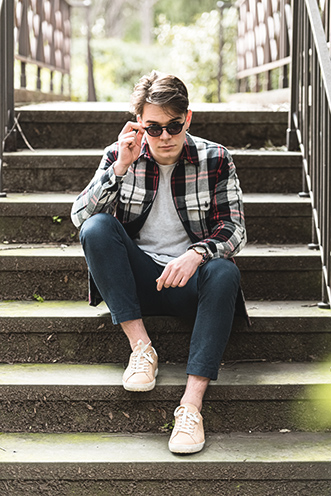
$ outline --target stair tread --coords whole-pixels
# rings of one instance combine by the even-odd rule
[[[40,156],[47,157],[67,156],[70,157],[88,156],[102,156],[103,152],[103,148],[92,148],[86,149],[82,148],[78,149],[58,148],[56,149],[35,149],[37,150],[22,149],[12,152],[4,152],[3,156],[5,159],[8,158],[32,157],[36,158]],[[288,152],[291,153],[295,153],[295,154],[300,152]]]
[[[33,151],[26,149],[21,149],[14,152],[4,152],[3,156],[6,158],[13,157],[11,158],[20,157],[31,157],[44,156],[48,157],[63,156],[72,156],[76,157],[81,155],[86,156],[102,156],[104,149],[102,148],[91,148],[87,149],[81,148],[74,149],[66,148],[59,148],[55,149],[37,149]],[[250,148],[246,149],[240,148],[231,148],[230,152],[233,157],[238,156],[248,156],[253,155],[256,157],[262,156],[263,157],[276,157],[285,156],[302,158],[301,152],[284,150],[279,148],[273,149],[256,149]],[[278,166],[282,166],[281,162]]]
[[[66,300],[60,301],[54,301],[46,300],[41,303],[34,301],[0,301],[0,318],[59,318],[59,309],[61,312],[60,318],[91,318],[103,316],[109,317],[109,311],[104,302],[97,307],[92,307],[85,301],[70,301]],[[331,319],[331,312],[318,308],[317,304],[311,301],[252,301],[248,300],[246,303],[249,314],[252,318],[269,317],[285,317],[318,318]],[[158,317],[149,317],[153,319]],[[175,317],[167,317],[172,319]]]
[[[126,102],[61,102],[53,101],[51,102],[39,103],[23,105],[16,109],[16,113],[20,113],[20,122],[30,121],[34,118],[38,118],[38,114],[58,114],[58,118],[69,120],[71,116],[76,114],[81,115],[88,114],[93,116],[100,114],[109,120],[110,118],[109,114],[114,114],[124,115],[130,111],[130,105]],[[196,119],[200,113],[209,114],[226,114],[238,116],[243,115],[255,120],[264,116],[268,117],[272,116],[275,121],[287,122],[288,109],[280,107],[276,109],[272,106],[268,107],[260,104],[238,103],[230,102],[232,103],[191,103],[190,106]],[[234,116],[231,120],[235,121]]]
[[[204,477],[211,477],[215,470],[219,471],[220,464],[233,464],[232,470],[236,472],[238,464],[251,465],[250,469],[262,464],[274,466],[278,464],[296,464],[305,463],[305,472],[307,479],[310,475],[316,478],[316,465],[322,462],[331,462],[331,433],[306,433],[300,432],[278,433],[234,433],[229,434],[207,434],[205,448],[198,454],[183,456],[174,456],[168,449],[169,434],[116,434],[94,433],[55,434],[19,433],[1,434],[0,463],[13,465],[20,464],[20,476],[31,474],[31,464],[45,465],[66,464],[74,465],[78,463],[85,465],[100,463],[123,467],[123,475],[130,476],[126,471],[126,465],[137,464],[134,472],[139,473],[139,467],[145,464],[154,464],[156,476],[161,463],[180,466],[182,463],[196,466],[210,464]],[[331,479],[331,471],[325,473],[325,479]],[[301,477],[298,473],[293,472],[292,478]],[[107,477],[115,477],[112,472]],[[44,471],[39,477],[45,476]],[[201,476],[197,474],[192,478]],[[218,477],[223,477],[219,472]]]
[[[122,387],[122,376],[125,365],[112,363],[104,364],[79,364],[57,363],[38,364],[32,363],[17,363],[13,364],[0,364],[0,387],[7,386],[79,386],[86,387],[95,386]],[[256,361],[238,362],[227,363],[221,366],[219,377],[216,381],[211,381],[210,388],[221,387],[238,387],[287,386],[311,386],[331,384],[330,363],[326,362],[277,362]],[[184,386],[186,382],[186,369],[185,364],[160,364],[160,373],[157,380],[158,388],[170,386]]]
[[[0,202],[0,209],[2,204],[4,205],[11,204],[16,204],[47,203],[54,204],[63,203],[72,204],[78,193],[39,192],[29,193],[8,193],[6,197],[2,198]],[[298,194],[292,193],[287,193],[283,194],[277,193],[246,193],[244,196],[244,203],[283,203],[310,204],[309,198],[301,198]]]
[[[80,244],[74,243],[70,245],[50,244],[15,244],[8,243],[0,245],[0,257],[28,257],[39,256],[52,257],[56,256],[77,257],[83,257],[83,251]],[[266,257],[273,256],[288,257],[286,256],[294,257],[296,256],[314,258],[320,258],[319,250],[309,250],[307,245],[278,245],[250,244],[248,243],[236,257]]]

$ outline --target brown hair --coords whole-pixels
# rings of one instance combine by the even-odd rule
[[[176,76],[163,74],[153,70],[150,74],[142,77],[135,86],[131,99],[132,111],[137,115],[142,115],[143,110],[145,103],[155,104],[161,106],[168,114],[186,114],[188,109],[189,103],[188,92],[184,83],[178,78]]]

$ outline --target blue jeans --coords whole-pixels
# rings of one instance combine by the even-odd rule
[[[143,315],[168,315],[194,318],[194,324],[190,344],[189,356],[186,370],[188,374],[201,376],[216,380],[220,363],[232,328],[236,300],[240,283],[240,271],[234,263],[226,259],[213,259],[199,268],[184,287],[164,288],[160,291],[156,291],[156,280],[161,274],[164,268],[155,262],[136,245],[116,218],[107,213],[99,213],[86,220],[81,228],[80,237],[89,269],[100,293],[109,308],[114,324],[142,318]]]

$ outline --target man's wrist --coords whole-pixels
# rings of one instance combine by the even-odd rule
[[[119,177],[123,177],[126,173],[129,167],[130,166],[124,166],[120,164],[116,161],[113,165],[113,170],[116,176]]]
[[[201,260],[200,265],[202,265],[208,261],[209,259],[209,255],[207,250],[205,247],[198,245],[194,246],[189,247],[189,250],[192,250],[201,256]]]

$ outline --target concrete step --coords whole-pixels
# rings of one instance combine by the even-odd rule
[[[54,103],[46,105],[33,105],[19,108],[16,112],[22,129],[30,145],[35,148],[103,148],[108,144],[117,140],[118,135],[126,121],[134,119],[130,113],[128,104],[116,104],[102,102],[88,106],[79,103],[73,104]],[[241,147],[251,146],[259,148],[269,142],[276,146],[284,145],[286,141],[286,130],[288,126],[288,111],[259,110],[255,111],[227,109],[221,104],[192,104],[193,118],[190,128],[191,133],[213,141],[220,142],[226,146]],[[24,141],[18,136],[18,148],[26,148]]]
[[[70,218],[71,207],[76,194],[52,193],[10,193],[7,197],[0,199],[0,242],[35,243],[59,242],[66,243],[78,242],[78,231],[73,225]],[[311,240],[312,209],[309,199],[303,199],[294,194],[244,194],[246,224],[249,242],[276,244],[296,244],[303,243],[308,244]]]
[[[117,362],[125,363],[130,352],[128,343],[119,327],[112,324],[109,312],[104,302],[95,309],[83,301],[42,301],[0,301],[0,363],[29,362],[49,363],[54,362],[96,363]],[[319,309],[316,304],[306,301],[283,302],[249,301],[246,305],[253,325],[249,328],[242,318],[235,318],[233,329],[224,357],[224,361],[242,360],[291,361],[305,361],[326,360],[331,350],[331,312]],[[145,325],[158,353],[160,362],[170,362],[183,363],[187,361],[189,345],[192,327],[191,323],[174,317],[160,316],[144,318]]]
[[[289,244],[310,243],[312,234],[312,213],[310,200],[301,198],[297,195],[291,194],[244,194],[244,207],[248,241],[252,243],[281,244]]]
[[[102,154],[102,149],[85,150],[81,149],[68,150],[58,149],[38,149],[33,152],[28,150],[23,150],[13,153],[4,153],[3,181],[6,190],[12,192],[39,191],[53,191],[57,192],[70,191],[80,191],[88,184],[99,164]],[[249,149],[243,150],[234,149],[230,150],[236,164],[242,188],[245,193],[298,193],[302,188],[302,157],[300,153],[280,150],[253,150]]]
[[[0,364],[0,421],[3,432],[128,432],[161,431],[173,420],[173,413],[184,391],[186,380],[185,364],[160,364],[156,388],[148,393],[134,393],[125,391],[122,385],[123,364],[108,363],[95,365],[69,364]],[[331,427],[330,406],[331,381],[330,362],[320,363],[244,363],[236,362],[222,365],[218,380],[211,383],[205,395],[203,413],[206,432],[267,431],[284,429],[300,431],[320,431]]]
[[[77,244],[69,245],[11,245],[2,244],[0,248],[0,299],[27,300],[33,299],[33,295],[37,294],[48,300],[79,300],[87,298],[87,269],[81,246]],[[279,300],[319,300],[321,278],[320,274],[321,264],[319,252],[309,250],[306,246],[296,245],[277,245],[273,246],[257,245],[247,245],[235,259],[242,274],[242,285],[248,299]]]
[[[2,434],[1,439],[0,461],[2,465],[0,485],[1,492],[7,496],[45,495],[62,496],[76,495],[87,496],[102,496],[153,495],[166,494],[174,496],[188,496],[214,495],[231,496],[241,494],[248,496],[282,496],[286,494],[305,496],[329,496],[331,480],[331,433],[240,433],[207,435],[205,448],[199,454],[180,456],[170,453],[167,446],[169,436],[164,434],[34,434]]]

